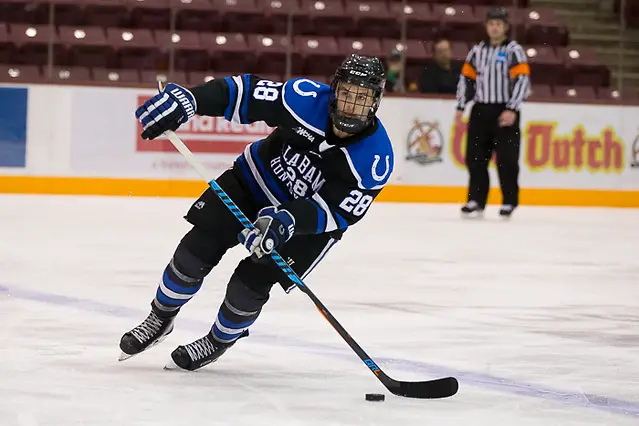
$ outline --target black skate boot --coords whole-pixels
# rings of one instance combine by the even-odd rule
[[[185,346],[180,346],[173,351],[171,355],[171,359],[165,367],[166,370],[180,369],[194,371],[206,365],[216,361],[220,357],[241,338],[249,335],[248,330],[245,330],[236,340],[230,343],[222,343],[215,339],[211,333]]]
[[[477,202],[471,200],[461,208],[461,210],[462,216],[467,217],[482,217],[483,215],[483,208],[480,208]]]
[[[119,359],[121,361],[128,359],[156,345],[164,340],[173,330],[175,315],[168,318],[159,317],[153,309],[146,319],[139,325],[122,336],[120,343],[120,348],[122,352]]]
[[[499,213],[502,218],[507,219],[511,216],[515,208],[515,206],[511,205],[503,205],[500,209]]]

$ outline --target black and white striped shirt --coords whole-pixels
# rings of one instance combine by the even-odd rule
[[[462,111],[467,103],[473,99],[476,103],[505,104],[507,109],[517,111],[529,93],[530,85],[530,70],[524,50],[516,41],[506,40],[502,44],[495,46],[486,41],[482,41],[474,46],[469,52],[463,66],[457,89],[457,108]]]

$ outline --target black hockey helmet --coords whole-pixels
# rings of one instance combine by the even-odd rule
[[[504,23],[508,23],[508,13],[505,7],[496,7],[488,10],[486,17],[486,21],[494,19],[502,20]]]
[[[372,123],[382,98],[386,81],[385,71],[381,61],[375,57],[369,57],[351,53],[342,63],[335,72],[331,82],[331,93],[329,102],[330,114],[333,124],[337,129],[350,134],[359,133]]]

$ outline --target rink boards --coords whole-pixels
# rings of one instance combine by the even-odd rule
[[[166,140],[142,141],[133,113],[138,104],[155,92],[151,90],[124,88],[36,85],[24,87],[6,85],[0,88],[0,193],[79,194],[187,197],[198,195],[206,186]],[[550,205],[639,207],[639,106],[589,105],[527,102],[523,108],[520,186],[522,205]],[[466,141],[466,123],[457,127],[453,122],[455,104],[453,100],[417,98],[385,97],[379,115],[393,142],[395,153],[395,169],[390,184],[380,195],[379,200],[401,202],[465,202],[467,175],[464,165],[464,149]],[[265,137],[273,130],[261,122],[246,126],[231,124],[222,118],[196,117],[177,132],[215,177],[226,170],[247,144]],[[491,203],[500,203],[497,174],[493,163],[491,167]]]

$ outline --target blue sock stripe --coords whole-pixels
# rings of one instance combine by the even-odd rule
[[[215,336],[222,340],[233,340],[238,338],[243,332],[243,331],[239,332],[236,334],[227,334],[219,330],[217,326],[214,324],[212,329]]]
[[[195,286],[185,286],[175,282],[169,278],[167,270],[164,271],[163,278],[163,282],[166,287],[170,290],[178,294],[191,295],[195,294],[201,287],[201,283]]]
[[[164,305],[172,307],[182,306],[183,305],[191,299],[189,299],[179,300],[173,299],[164,294],[158,287],[158,289],[156,293],[156,297],[157,301]]]
[[[227,328],[234,329],[244,328],[253,324],[254,323],[256,318],[250,320],[243,323],[236,323],[229,320],[222,314],[222,309],[218,314],[218,319],[221,324],[222,325]]]

